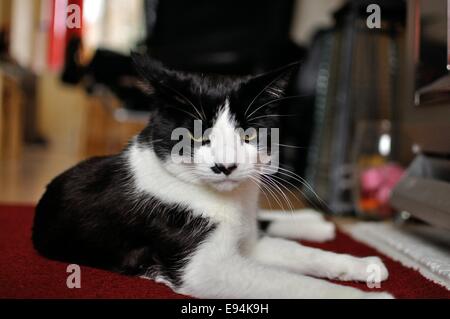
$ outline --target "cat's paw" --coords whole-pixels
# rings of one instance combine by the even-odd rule
[[[345,260],[343,261],[342,266],[343,271],[338,274],[336,279],[344,281],[351,281],[374,282],[380,282],[386,280],[388,277],[388,271],[386,267],[379,257],[373,256],[371,257],[359,258],[348,256],[344,256]]]
[[[376,256],[372,256],[370,257],[361,258],[360,260],[363,264],[363,267],[365,267],[365,273],[366,279],[369,274],[371,274],[379,279],[378,278],[382,281],[383,281],[387,280],[389,275],[388,271],[386,267],[380,258]]]

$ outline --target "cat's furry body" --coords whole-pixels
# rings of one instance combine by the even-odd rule
[[[168,285],[178,292],[198,297],[215,298],[329,298],[390,297],[386,294],[365,293],[353,288],[339,286],[307,275],[345,280],[366,280],[368,265],[376,265],[381,269],[380,280],[387,279],[387,270],[377,257],[359,258],[312,249],[290,241],[261,235],[257,226],[259,187],[248,174],[258,169],[257,165],[245,163],[217,168],[218,155],[223,147],[213,137],[218,134],[233,138],[236,124],[246,127],[250,125],[242,107],[257,99],[259,104],[266,103],[283,87],[283,72],[258,77],[235,80],[228,79],[214,81],[167,70],[144,60],[138,61],[156,91],[155,103],[156,109],[148,127],[121,153],[114,156],[90,159],[77,165],[53,180],[37,207],[32,239],[37,250],[45,256],[74,263],[80,263],[150,278]],[[203,165],[185,166],[173,163],[169,155],[173,143],[170,139],[170,132],[178,125],[192,130],[192,119],[176,109],[195,111],[179,101],[191,104],[196,94],[201,94],[206,109],[202,105],[203,121],[212,126],[211,140],[189,153],[192,158],[202,156]],[[290,237],[324,240],[332,238],[334,227],[314,212],[296,217],[292,220],[278,219],[267,228],[268,235],[284,234]],[[261,127],[273,127],[276,123],[267,117],[251,124]],[[256,149],[242,142],[239,147],[249,154],[256,154]],[[274,110],[266,107],[261,114],[271,114]],[[170,100],[170,94],[179,96],[177,100]]]

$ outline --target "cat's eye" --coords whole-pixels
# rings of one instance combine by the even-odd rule
[[[242,134],[241,139],[242,137],[242,139],[245,143],[249,143],[257,138],[257,134],[256,131],[252,131],[252,132],[249,133],[251,134]]]
[[[209,145],[210,143],[210,142],[209,138],[201,136],[202,137],[197,138],[192,135],[193,134],[189,132],[189,135],[191,139],[195,142],[200,143],[202,143],[202,145]]]

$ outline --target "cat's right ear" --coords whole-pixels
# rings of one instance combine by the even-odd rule
[[[160,90],[164,91],[165,89],[164,81],[166,77],[166,71],[162,63],[151,58],[148,55],[135,52],[131,52],[131,58],[134,64],[137,71],[142,79],[138,85],[141,90],[145,93],[149,94],[153,94],[156,90]]]
[[[163,96],[167,101],[176,102],[184,104],[186,103],[186,98],[182,92],[189,86],[190,82],[186,80],[186,76],[184,73],[166,68],[161,62],[153,59],[148,55],[131,52],[131,57],[135,65],[138,72],[141,76],[144,82],[139,85],[139,87],[144,93],[152,94],[156,92]]]

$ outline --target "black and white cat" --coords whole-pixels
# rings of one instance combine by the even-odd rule
[[[321,241],[334,237],[334,226],[312,211],[284,217],[278,213],[263,235],[258,230],[257,221],[258,213],[267,221],[273,214],[259,212],[258,203],[260,192],[259,183],[270,160],[261,164],[261,156],[270,157],[274,154],[268,146],[262,148],[250,142],[258,138],[258,133],[243,135],[236,128],[273,128],[277,126],[275,101],[282,95],[286,85],[289,67],[258,76],[238,78],[192,74],[170,70],[146,57],[135,55],[134,59],[152,90],[151,98],[153,111],[148,125],[120,154],[89,159],[63,173],[51,182],[37,207],[32,236],[35,248],[43,255],[49,258],[99,267],[128,274],[147,277],[166,284],[177,292],[197,297],[216,298],[390,298],[387,293],[367,293],[353,288],[341,286],[314,277],[344,280],[367,281],[367,266],[374,265],[380,269],[380,279],[385,280],[389,274],[378,257],[357,258],[306,247],[295,242],[273,237],[277,235]],[[173,138],[173,133],[178,127],[188,130],[193,146],[186,152],[172,152],[179,141]],[[204,129],[198,137],[194,132],[194,120],[200,120]]]

